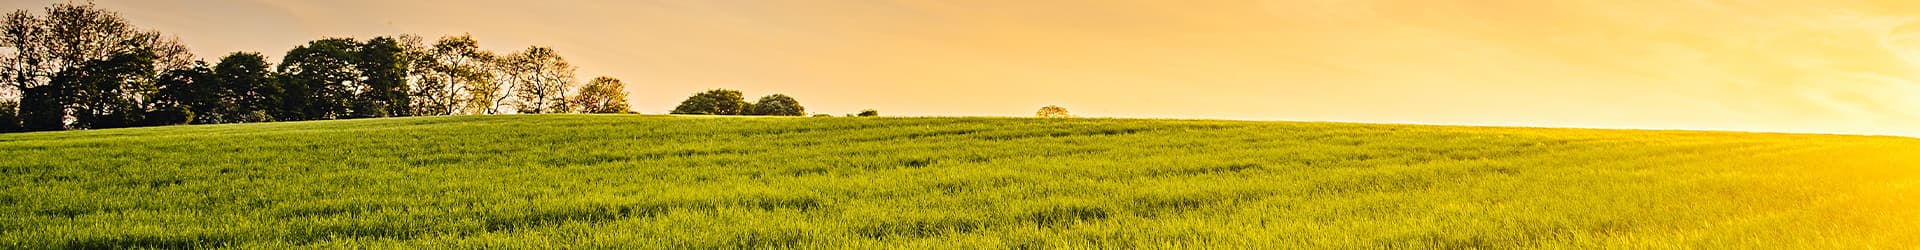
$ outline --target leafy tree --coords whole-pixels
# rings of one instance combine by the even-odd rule
[[[352,117],[374,117],[409,116],[411,103],[406,79],[409,73],[412,58],[396,39],[389,37],[377,37],[361,44],[350,58],[359,74],[357,84],[349,87],[356,92],[352,102]]]
[[[414,89],[415,107],[420,115],[449,115],[473,112],[484,109],[488,100],[485,96],[489,93],[498,92],[493,83],[493,75],[489,68],[495,57],[492,52],[479,49],[478,42],[469,35],[464,34],[459,36],[447,36],[441,38],[425,51],[424,59],[417,62],[415,67],[425,73],[417,81]]]
[[[38,86],[26,88],[21,91],[21,101],[18,111],[23,130],[28,131],[44,131],[63,130],[67,129],[66,120],[67,114],[65,106],[67,96],[66,91],[55,86]]]
[[[0,100],[0,133],[23,131],[17,111],[19,106],[16,101],[6,100]]]
[[[759,99],[752,107],[751,115],[795,116],[801,116],[805,115],[805,110],[794,98],[781,94],[772,94],[774,95],[765,96]]]
[[[684,101],[671,112],[671,114],[695,114],[718,115],[739,115],[744,113],[748,105],[740,91],[727,89],[714,89],[695,94]]]
[[[302,120],[331,119],[348,116],[360,75],[357,65],[353,59],[356,48],[361,46],[359,42],[349,38],[328,38],[313,41],[288,51],[278,69],[278,76],[280,91],[279,102],[273,116],[285,120]]]
[[[1069,113],[1065,108],[1053,105],[1050,105],[1040,108],[1036,113],[1037,116],[1043,118],[1061,118],[1072,117]]]
[[[234,52],[220,59],[213,69],[213,82],[218,85],[216,90],[211,91],[221,96],[217,99],[229,105],[231,109],[219,111],[220,122],[257,122],[274,120],[271,115],[280,97],[280,90],[272,76],[271,66],[267,62],[265,57],[256,52]]]
[[[519,78],[520,87],[514,92],[517,99],[515,103],[519,113],[562,113],[569,112],[567,92],[576,84],[574,76],[576,68],[548,47],[533,46],[517,55],[518,59],[510,62],[517,64],[514,68],[525,70],[519,74],[514,75]]]
[[[630,112],[627,102],[627,94],[624,89],[623,83],[617,78],[602,76],[593,79],[581,87],[571,104],[577,111],[585,113],[619,113]]]
[[[163,74],[158,81],[160,89],[155,97],[153,112],[143,124],[150,125],[162,125],[186,123],[197,123],[204,124],[229,122],[236,115],[237,103],[230,100],[232,94],[216,76],[213,69],[203,63],[199,63],[194,67],[169,71]]]
[[[507,106],[509,99],[513,97],[515,88],[519,87],[527,72],[522,68],[521,57],[515,56],[520,52],[515,52],[502,56],[497,56],[484,65],[484,69],[494,78],[482,85],[472,86],[468,88],[470,96],[470,106],[480,109],[475,113],[490,114],[500,114],[506,111],[501,108]]]
[[[865,109],[857,114],[856,116],[861,117],[875,117],[879,116],[879,112],[877,110],[871,109]]]
[[[0,49],[9,52],[0,54],[0,99],[19,98],[21,118],[35,130],[65,129],[69,108],[88,108],[87,112],[122,112],[102,109],[98,100],[117,99],[124,101],[114,105],[133,110],[151,109],[153,96],[158,88],[153,85],[156,73],[187,67],[193,57],[178,40],[155,32],[138,30],[114,12],[98,9],[91,2],[75,3],[55,3],[44,9],[44,17],[25,10],[17,10],[0,19]],[[93,86],[55,86],[69,83],[78,84],[85,80],[101,80],[107,77],[68,71],[79,70],[92,62],[109,60],[117,55],[147,54],[145,75],[126,76],[113,91],[98,89]],[[74,98],[69,94],[89,94],[85,100],[97,102],[78,107],[71,102],[84,99]],[[74,121],[94,123],[108,117],[94,116]],[[97,63],[91,70],[103,70],[107,68],[124,69]],[[117,98],[100,96],[108,93],[122,95]],[[93,81],[85,83],[110,84],[106,82]],[[118,115],[133,115],[137,113],[114,113]],[[54,81],[64,76],[64,82]]]
[[[152,100],[150,91],[157,92],[157,88],[148,89],[152,84],[150,78],[153,74],[153,54],[144,50],[134,50],[133,52],[117,54],[107,60],[89,61],[75,69],[64,71],[54,78],[55,86],[67,88],[72,101],[69,108],[74,116],[74,128],[90,129],[126,127],[136,125],[150,106],[142,105]]]
[[[222,102],[218,93],[221,84],[214,79],[211,68],[200,62],[196,67],[171,71],[161,75],[159,82],[160,89],[154,99],[154,105],[147,111],[139,125],[144,126],[172,125],[194,123],[221,123],[225,117],[219,117],[219,113],[233,108],[231,103]]]

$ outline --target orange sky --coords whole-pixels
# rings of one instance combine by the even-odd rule
[[[324,36],[473,34],[487,48],[503,52],[537,44],[551,46],[580,67],[581,80],[604,74],[626,80],[635,111],[662,114],[691,93],[710,88],[738,88],[752,97],[781,92],[798,98],[810,111],[843,114],[874,107],[886,115],[985,116],[1030,116],[1040,106],[1060,104],[1080,116],[1202,118],[1585,127],[1693,129],[1920,135],[1920,40],[1920,1],[1620,1],[1470,0],[1466,1],[1052,0],[666,0],[662,1],[246,0],[100,0],[100,6],[121,12],[140,26],[178,35],[203,58],[238,50],[259,51],[275,58],[291,47]],[[57,0],[9,0],[3,7],[38,9]]]

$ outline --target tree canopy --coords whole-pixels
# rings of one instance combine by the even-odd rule
[[[28,130],[57,130],[70,128],[100,128],[136,125],[144,115],[156,107],[160,87],[157,82],[159,74],[188,67],[193,57],[178,39],[152,31],[139,30],[115,12],[99,9],[92,2],[75,3],[54,3],[39,14],[26,10],[15,10],[0,18],[0,50],[9,52],[0,54],[0,100],[17,100],[18,107],[14,114]]]
[[[631,113],[625,82],[610,76],[598,76],[582,84],[575,79],[577,68],[552,47],[533,45],[519,51],[501,54],[479,48],[479,41],[468,34],[444,36],[430,42],[416,35],[376,36],[365,40],[349,37],[324,37],[289,48],[276,64],[258,52],[231,52],[210,63],[194,58],[179,39],[134,26],[115,12],[100,9],[91,2],[56,3],[39,11],[17,10],[0,17],[0,132],[106,128],[136,126],[314,120],[429,115],[577,113]],[[669,113],[680,114],[804,116],[806,109],[793,97],[775,93],[749,104],[739,90],[713,89],[689,97]],[[861,116],[878,116],[877,111],[865,110]]]
[[[797,100],[784,94],[774,94],[760,98],[757,102],[752,105],[752,110],[749,114],[756,115],[787,116],[803,116],[807,113]]]
[[[603,76],[594,78],[582,86],[571,102],[576,111],[583,113],[624,113],[631,112],[627,103],[627,94],[623,83],[617,78]]]
[[[1053,105],[1050,105],[1040,108],[1036,113],[1037,116],[1043,118],[1062,118],[1071,117],[1071,115],[1065,108]]]
[[[727,89],[714,89],[692,95],[669,113],[674,114],[693,114],[716,115],[743,115],[750,104],[744,101],[743,95],[740,91]]]

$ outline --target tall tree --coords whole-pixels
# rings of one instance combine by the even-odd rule
[[[360,45],[350,59],[360,74],[356,85],[350,88],[356,90],[352,111],[353,117],[375,117],[408,116],[411,110],[407,82],[412,58],[397,40],[391,37],[376,37]]]
[[[469,35],[442,37],[426,50],[423,59],[416,63],[416,70],[425,72],[416,82],[414,89],[415,107],[421,115],[447,115],[469,113],[484,109],[485,105],[476,106],[470,103],[490,103],[485,100],[485,93],[494,92],[487,88],[492,85],[493,75],[487,68],[495,57],[492,52],[479,49],[478,42]]]
[[[214,123],[227,123],[236,118],[234,110],[238,108],[238,103],[230,101],[231,92],[226,88],[225,83],[217,78],[213,68],[201,62],[192,67],[170,71],[162,74],[158,81],[160,89],[154,99],[154,106],[144,125],[161,125],[187,123],[209,124]]]
[[[518,113],[561,113],[570,112],[567,102],[567,92],[571,90],[575,84],[574,72],[577,69],[551,49],[546,47],[534,46],[518,55],[520,59],[515,61],[525,72],[518,75],[521,79],[522,86],[515,91],[517,109]]]
[[[255,52],[235,52],[221,58],[213,69],[214,82],[220,85],[216,92],[222,95],[220,100],[234,106],[220,115],[226,119],[222,122],[256,122],[273,120],[272,114],[280,95],[279,87],[271,77],[272,71],[265,57]]]
[[[151,107],[146,105],[154,94],[145,94],[145,92],[157,92],[157,88],[149,90],[147,86],[157,86],[152,83],[154,54],[143,50],[135,50],[131,52],[116,54],[109,59],[86,62],[74,69],[64,71],[53,79],[54,85],[66,89],[72,101],[69,108],[74,116],[73,127],[86,129],[128,127],[143,119],[142,114]]]
[[[169,71],[162,74],[158,81],[159,89],[153,99],[153,105],[148,111],[139,125],[146,126],[171,125],[193,123],[205,124],[230,122],[232,114],[237,105],[224,99],[230,95],[225,88],[225,84],[217,79],[212,68],[203,62],[198,62],[191,67]]]
[[[751,115],[793,116],[801,116],[805,115],[805,110],[795,98],[782,94],[774,94],[760,98],[752,107]]]
[[[577,94],[573,98],[571,106],[577,111],[584,113],[619,113],[630,112],[626,99],[627,95],[622,82],[617,78],[602,76],[593,79],[581,87]]]
[[[288,52],[279,67],[280,102],[273,117],[284,120],[299,120],[332,119],[342,117],[348,117],[361,80],[357,65],[353,59],[355,50],[361,46],[359,42],[349,38],[328,38],[309,42],[308,44],[296,47]]]
[[[145,75],[129,76],[140,80],[124,82],[116,93],[137,108],[151,108],[153,95],[158,88],[152,84],[158,73],[186,67],[190,64],[192,56],[176,38],[161,35],[157,32],[138,30],[114,12],[98,9],[91,2],[55,4],[44,9],[44,17],[25,10],[17,10],[0,19],[0,56],[0,95],[0,99],[20,98],[22,118],[33,120],[34,129],[63,129],[70,109],[77,108],[68,101],[78,100],[67,96],[77,86],[51,86],[61,84],[53,79],[66,74],[70,80],[79,80],[84,74],[66,72],[77,69],[90,62],[108,60],[115,55],[150,54]],[[34,101],[30,98],[48,98]],[[103,65],[94,68],[108,67]]]
[[[718,115],[743,115],[750,104],[744,101],[743,94],[737,90],[723,89],[714,89],[695,94],[684,101],[671,112],[671,114],[695,114]]]
[[[482,85],[470,86],[471,104],[482,110],[476,113],[490,114],[500,114],[506,112],[503,108],[509,105],[517,90],[525,85],[526,75],[529,74],[525,57],[520,56],[524,52],[513,52],[502,56],[498,56],[488,61],[484,68],[490,75],[494,76],[492,80]]]

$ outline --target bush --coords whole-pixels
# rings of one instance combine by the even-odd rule
[[[727,89],[713,89],[691,96],[674,109],[670,114],[694,114],[717,115],[738,115],[745,114],[750,104],[744,101],[743,95],[740,91]]]
[[[833,117],[833,115],[829,114],[816,114],[812,116],[815,117]]]
[[[1041,108],[1036,113],[1037,116],[1043,118],[1064,118],[1071,117],[1067,110],[1062,107],[1057,106],[1053,105],[1049,105]]]
[[[22,130],[17,111],[18,109],[18,103],[14,101],[0,101],[0,132],[17,132]]]
[[[856,116],[861,117],[875,117],[879,116],[879,112],[877,110],[871,109],[867,109],[858,113]]]
[[[755,115],[794,116],[801,116],[805,115],[804,108],[794,98],[781,94],[774,94],[761,98],[751,106],[751,110],[750,114]]]

